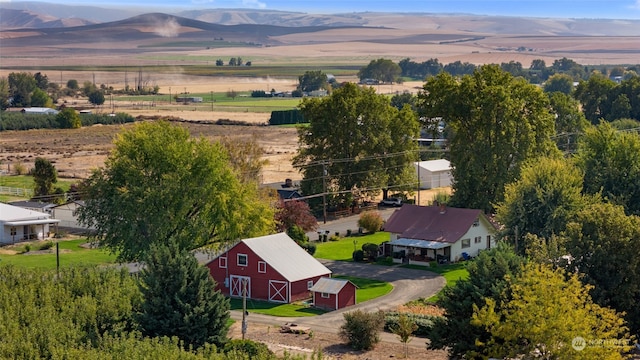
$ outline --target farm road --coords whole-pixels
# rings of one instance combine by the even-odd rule
[[[249,326],[253,323],[267,324],[278,328],[288,322],[293,322],[302,326],[310,327],[313,331],[329,333],[337,333],[344,320],[343,313],[358,309],[368,312],[380,310],[393,310],[398,306],[419,298],[432,296],[438,292],[446,283],[445,279],[440,275],[427,271],[386,266],[327,260],[320,259],[321,262],[336,274],[373,279],[389,282],[393,285],[393,290],[387,295],[336,311],[329,312],[319,316],[294,318],[286,317],[276,317],[252,313],[247,317]],[[396,335],[385,333],[381,333],[382,340],[387,341],[398,342]],[[231,311],[231,317],[236,320],[242,320],[242,311]]]

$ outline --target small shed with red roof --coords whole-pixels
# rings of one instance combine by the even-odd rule
[[[427,265],[432,261],[437,261],[441,263],[455,261],[476,256],[478,252],[495,246],[495,239],[496,229],[482,211],[477,209],[467,209],[447,207],[443,205],[437,206],[421,206],[406,204],[394,212],[384,225],[384,230],[390,232],[390,240],[389,244],[392,248],[392,256],[395,262],[402,262],[420,265]]]
[[[290,303],[310,298],[311,294],[310,290],[321,277],[331,277],[331,271],[303,249],[285,233],[270,235],[242,240],[223,253],[206,264],[217,284],[217,289],[226,295],[233,297],[242,297],[245,290],[248,298],[280,303]]]
[[[357,286],[350,281],[345,279],[327,278],[323,277],[318,280],[314,286],[310,289],[313,295],[313,305],[318,308],[329,310],[335,310],[356,304],[356,292]]]

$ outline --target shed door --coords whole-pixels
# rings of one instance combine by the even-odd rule
[[[269,301],[287,303],[288,301],[288,282],[283,281],[269,280]]]
[[[230,278],[230,296],[241,297],[243,296],[244,282],[246,282],[246,288],[247,294],[245,295],[249,298],[252,296],[250,291],[251,287],[250,277],[243,276],[231,275]]]

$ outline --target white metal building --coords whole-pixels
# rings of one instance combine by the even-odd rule
[[[416,162],[414,164],[417,173],[420,180],[420,189],[428,189],[451,186],[452,180],[450,161],[443,159],[438,160],[432,160]]]

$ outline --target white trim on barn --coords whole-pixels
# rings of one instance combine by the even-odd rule
[[[269,301],[276,302],[284,303],[288,303],[289,298],[289,294],[288,290],[289,288],[289,284],[287,281],[269,280]]]

